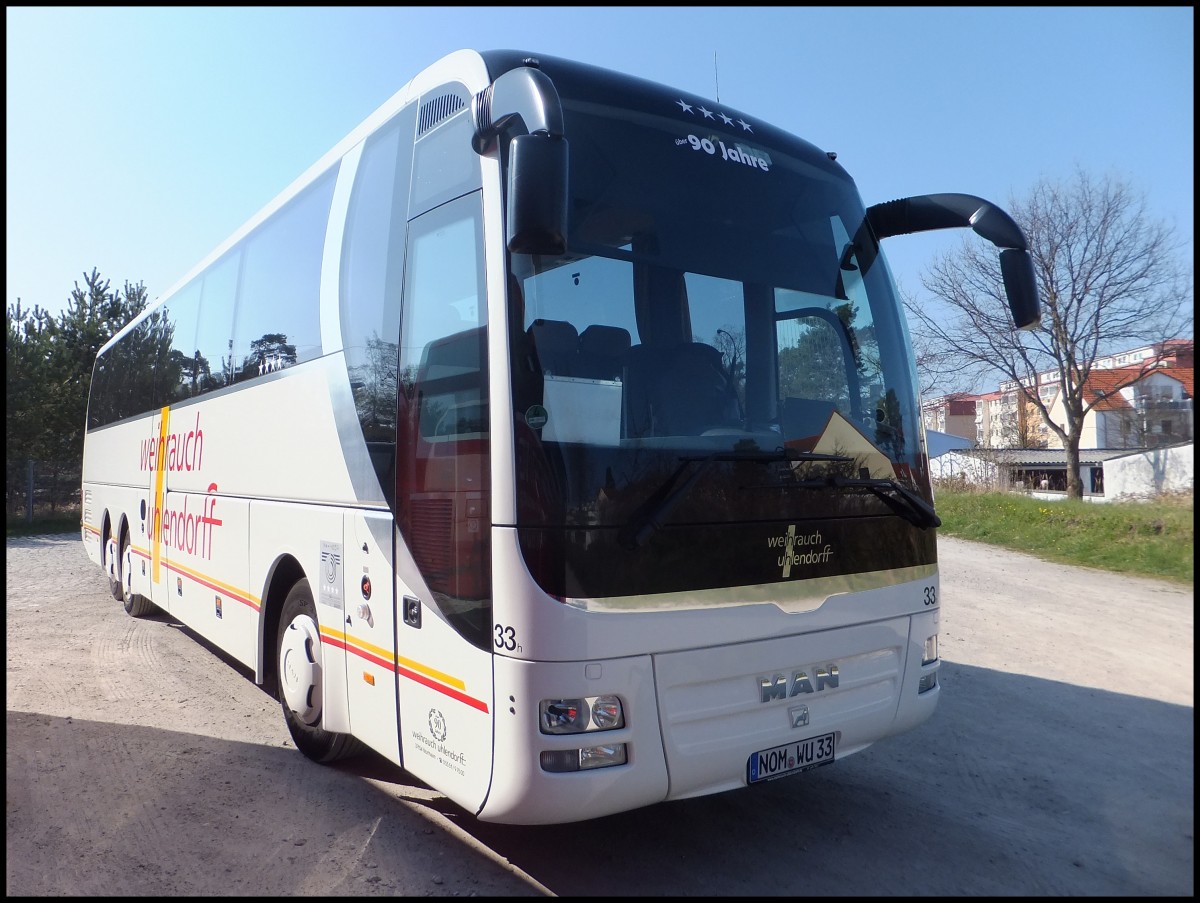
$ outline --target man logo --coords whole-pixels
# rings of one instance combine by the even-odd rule
[[[802,693],[809,694],[838,687],[839,671],[836,663],[827,666],[819,666],[815,668],[811,679],[805,670],[795,670],[790,679],[779,672],[771,677],[759,677],[760,702],[764,703],[792,697]]]

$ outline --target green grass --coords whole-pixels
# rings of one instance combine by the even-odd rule
[[[1149,577],[1184,584],[1194,583],[1194,545],[1193,496],[1189,494],[1154,501],[1093,503],[1075,500],[1046,501],[1020,494],[964,492],[939,488],[935,490],[936,511],[942,520],[941,534],[991,544],[1035,555],[1046,560],[1101,569],[1116,573]]]
[[[73,511],[62,511],[52,514],[36,514],[30,523],[25,517],[6,517],[6,537],[72,532],[79,533],[81,528],[80,513],[78,509]]]

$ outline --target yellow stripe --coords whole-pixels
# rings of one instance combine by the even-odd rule
[[[200,582],[205,582],[223,590],[231,595],[246,599],[256,605],[260,605],[261,601],[258,597],[240,589],[234,585],[228,584],[200,571],[195,570],[182,565],[177,561],[173,561],[171,567]]]
[[[465,691],[466,685],[464,681],[404,657],[396,655],[396,661],[399,665],[413,670],[460,690]],[[377,646],[347,635],[345,639],[346,644],[374,654],[385,659],[391,659],[393,655],[392,650]],[[321,627],[321,633],[336,639],[342,639],[340,632]]]
[[[151,520],[152,524],[151,548],[152,582],[156,584],[161,582],[162,549],[161,544],[162,520],[164,513],[165,452],[169,418],[169,406],[164,406],[161,410],[161,417],[158,444],[156,450],[155,498]]]

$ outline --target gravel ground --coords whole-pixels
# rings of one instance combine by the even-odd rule
[[[292,748],[276,704],[246,674],[164,614],[138,621],[125,615],[74,534],[9,540],[6,545],[6,891],[10,896],[207,895],[667,896],[961,895],[1190,896],[1194,893],[1193,591],[1187,587],[1060,566],[978,544],[941,538],[943,697],[933,720],[824,769],[772,784],[572,825],[516,828],[481,824],[440,795],[373,754],[328,768],[312,764]]]

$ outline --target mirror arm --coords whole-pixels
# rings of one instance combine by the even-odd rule
[[[1004,210],[981,198],[968,194],[944,193],[911,197],[878,204],[868,208],[866,219],[877,241],[894,235],[915,233],[939,229],[969,227],[999,248],[1002,276],[1014,323],[1020,329],[1035,329],[1040,323],[1040,306],[1033,263],[1025,234],[1019,226]],[[856,236],[856,243],[861,248],[865,246]]]
[[[472,99],[472,117],[474,125],[472,144],[475,151],[482,155],[493,149],[501,135],[510,132],[547,135],[556,138],[563,138],[563,119],[560,99],[551,79],[536,68],[536,60],[527,60],[525,66],[505,72]]]

